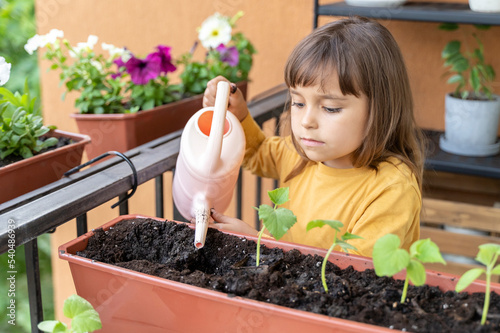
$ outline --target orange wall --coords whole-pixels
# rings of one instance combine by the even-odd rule
[[[245,13],[237,25],[237,30],[243,31],[254,44],[258,51],[251,74],[252,81],[249,86],[249,98],[282,82],[282,70],[287,57],[294,45],[311,31],[313,19],[313,0],[213,0],[141,0],[36,0],[36,14],[39,34],[44,34],[54,27],[63,30],[71,43],[86,41],[88,34],[98,35],[100,43],[105,42],[120,46],[125,46],[138,55],[148,54],[158,43],[171,46],[174,57],[188,51],[197,37],[196,29],[205,18],[217,11],[230,16],[242,9]],[[406,59],[416,104],[416,115],[419,123],[423,128],[444,129],[444,94],[451,90],[442,76],[443,70],[440,53],[447,41],[452,37],[459,36],[460,32],[443,32],[438,30],[438,24],[417,22],[403,22],[391,20],[388,9],[382,9],[389,19],[382,21],[391,31],[399,43]],[[74,96],[69,95],[64,102],[60,98],[64,91],[59,85],[57,72],[46,72],[49,63],[42,61],[41,77],[43,110],[46,124],[56,124],[60,129],[77,132],[76,123],[68,116],[75,111],[73,104]],[[62,319],[62,301],[73,292],[72,280],[66,263],[55,259],[53,264],[54,270],[55,299],[58,318]],[[154,215],[153,182],[141,186],[130,204],[130,213]],[[496,70],[500,73],[500,45],[498,39],[500,28],[496,27],[485,34],[484,41],[487,51],[487,60],[492,62]],[[57,246],[73,238],[77,232],[74,222],[58,228],[52,238],[53,258],[57,258]],[[116,216],[119,212],[109,210],[110,202],[89,212],[89,228],[93,228]],[[253,201],[254,181],[245,181],[245,200]],[[253,210],[249,204],[244,213],[249,222],[253,224]],[[165,198],[166,217],[171,218],[171,198]],[[170,180],[165,176],[165,188],[170,189]],[[319,23],[323,24],[334,18],[322,18]],[[201,57],[203,52],[198,50],[197,56]],[[265,187],[270,188],[271,183],[265,183]],[[496,88],[500,88],[497,81]]]

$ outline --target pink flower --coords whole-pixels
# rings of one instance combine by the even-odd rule
[[[166,73],[170,72],[174,72],[176,69],[175,65],[173,65],[170,52],[171,47],[168,47],[163,45],[159,45],[157,46],[158,52],[155,53],[160,57],[161,61],[161,72]]]

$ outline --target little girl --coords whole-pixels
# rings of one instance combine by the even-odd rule
[[[334,230],[326,227],[306,231],[307,222],[317,219],[339,220],[344,224],[342,233],[347,231],[364,238],[348,241],[358,249],[351,252],[370,257],[375,241],[385,234],[392,233],[399,236],[403,248],[408,249],[413,242],[419,239],[419,219],[421,208],[421,189],[424,157],[422,135],[414,121],[413,104],[407,72],[399,47],[388,30],[377,22],[357,17],[333,22],[317,29],[299,43],[288,58],[285,69],[285,81],[289,89],[291,104],[289,116],[291,135],[284,137],[266,137],[250,115],[240,90],[230,95],[229,109],[241,121],[247,140],[243,166],[260,176],[279,179],[282,187],[290,187],[290,198],[285,207],[291,209],[297,217],[297,222],[281,240],[325,248],[329,248],[334,239]],[[257,231],[243,221],[212,211],[215,228],[257,235]],[[209,82],[204,95],[204,106],[214,105],[217,82],[226,78],[218,77]]]

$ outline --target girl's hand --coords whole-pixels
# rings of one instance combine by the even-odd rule
[[[234,114],[241,122],[249,113],[247,105],[242,93],[239,89],[233,90],[237,87],[232,83],[230,83],[225,77],[219,76],[207,82],[207,87],[204,93],[203,102],[203,107],[214,106],[217,87],[217,83],[220,81],[225,81],[231,84],[231,92],[229,98],[229,103],[228,110]]]
[[[211,215],[216,223],[209,224],[211,228],[212,227],[221,230],[236,232],[256,236],[258,235],[258,231],[253,228],[243,221],[236,218],[226,216],[218,212],[211,208]]]

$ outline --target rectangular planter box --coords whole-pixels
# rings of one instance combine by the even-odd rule
[[[94,158],[108,151],[117,151],[123,153],[138,146],[183,128],[192,115],[202,108],[202,101],[203,95],[198,95],[192,97],[164,105],[156,107],[152,109],[131,114],[83,114],[75,113],[70,116],[76,120],[80,132],[90,136],[92,143],[87,146],[85,150],[89,159]],[[238,86],[246,95],[247,81],[238,83]]]
[[[94,261],[75,255],[77,251],[83,251],[94,232],[90,232],[59,247],[59,257],[69,262],[77,293],[88,300],[100,314],[103,325],[102,332],[201,332],[205,333],[214,332],[313,332],[317,333],[336,332],[356,333],[361,332],[395,332],[390,329],[307,312],[239,297],[231,297],[227,294],[164,279]],[[343,268],[350,266],[359,271],[373,268],[371,259],[359,256],[333,252],[328,260]],[[262,239],[263,243],[270,248],[278,247],[284,250],[298,249],[301,253],[324,256],[327,251],[322,249],[266,239]],[[443,290],[453,290],[457,280],[457,276],[429,271],[426,284],[439,287]],[[137,215],[119,216],[101,227],[106,230],[123,220],[144,217]],[[484,282],[475,282],[466,290],[470,292],[484,292]],[[500,293],[500,285],[493,285],[492,290]],[[257,238],[244,235],[246,239],[255,240]],[[404,279],[404,275],[400,274],[394,278]]]
[[[86,135],[78,134],[57,130],[52,130],[46,134],[46,136],[55,137],[67,137],[74,141],[74,143],[19,161],[0,168],[0,182],[2,190],[0,192],[0,203],[2,203],[49,184],[61,178],[65,172],[76,166],[80,165],[85,145],[90,142],[90,137]]]

